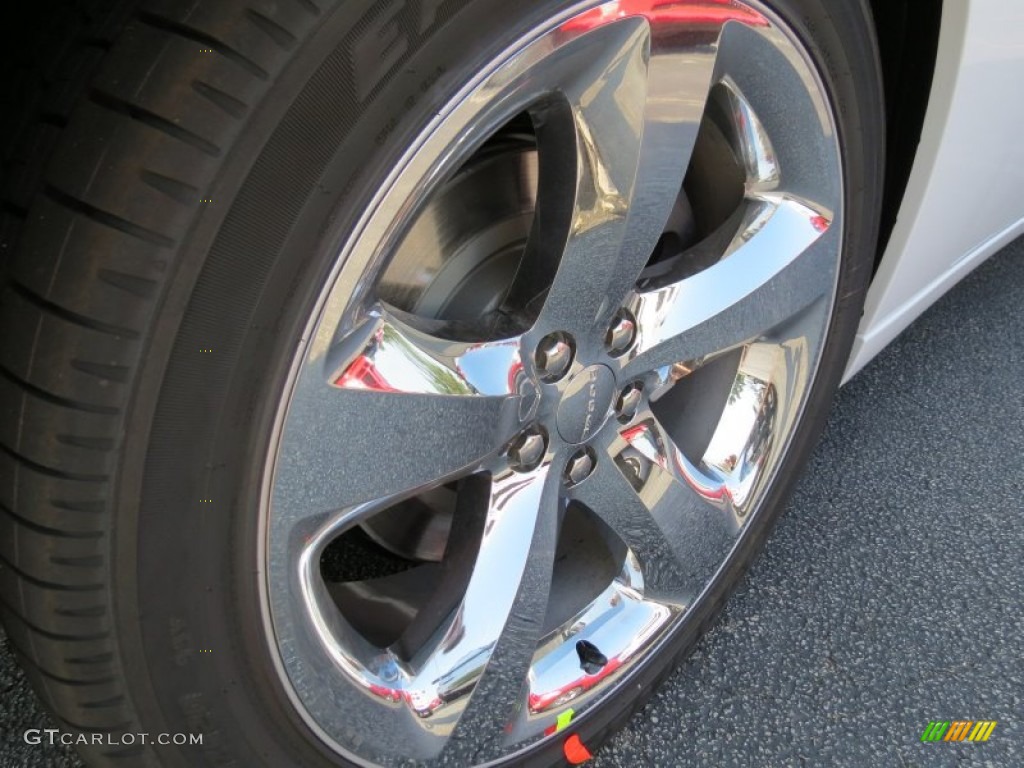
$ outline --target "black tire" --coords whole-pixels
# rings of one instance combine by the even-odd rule
[[[45,112],[45,131],[26,124],[4,155],[24,171],[5,183],[4,245],[9,254],[0,301],[0,598],[7,633],[38,693],[64,730],[91,733],[204,733],[204,746],[80,746],[89,765],[321,765],[339,761],[303,724],[284,693],[267,651],[252,570],[259,471],[273,412],[293,343],[330,267],[330,239],[354,219],[380,178],[439,104],[515,34],[552,10],[551,3],[285,0],[279,2],[154,0],[131,12],[125,3],[86,17],[103,32],[71,35],[87,44],[55,53],[76,96]],[[820,373],[780,480],[729,571],[719,576],[670,650],[639,673],[637,683],[573,727],[592,751],[633,714],[699,638],[760,548],[818,437],[851,348],[874,258],[883,171],[883,121],[879,62],[867,2],[840,0],[771,0],[814,55],[836,106],[846,179],[845,245],[836,305]],[[529,761],[545,766],[563,761],[561,744],[546,743]]]

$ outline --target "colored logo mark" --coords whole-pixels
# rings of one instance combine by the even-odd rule
[[[920,738],[921,742],[950,741],[963,742],[961,741],[983,742],[988,740],[997,724],[997,721],[930,721]]]
[[[560,732],[569,726],[575,713],[572,708],[569,708],[557,716],[556,723],[547,728],[544,732],[544,735],[549,735]]]

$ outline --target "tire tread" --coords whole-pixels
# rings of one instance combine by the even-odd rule
[[[3,178],[0,193],[0,310],[0,606],[6,636],[40,697],[62,729],[98,733],[141,730],[135,707],[126,685],[111,603],[112,483],[131,390],[150,326],[173,272],[179,246],[204,209],[201,200],[250,113],[322,13],[312,0],[268,4],[234,0],[53,0],[47,23],[38,27],[30,61],[20,61],[3,86],[19,120],[5,123],[0,138]],[[91,766],[154,759],[151,747],[80,747],[80,753]]]

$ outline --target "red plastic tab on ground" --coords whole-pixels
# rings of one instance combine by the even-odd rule
[[[581,764],[592,758],[592,754],[589,751],[583,744],[576,733],[567,739],[564,744],[564,753],[566,758],[570,764],[577,765]]]

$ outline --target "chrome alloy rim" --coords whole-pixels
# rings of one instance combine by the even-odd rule
[[[259,568],[274,659],[296,710],[327,744],[352,761],[381,764],[436,760],[475,765],[508,757],[550,736],[615,691],[677,631],[757,513],[789,444],[814,378],[834,301],[842,232],[842,173],[834,118],[823,85],[796,35],[761,5],[723,0],[623,0],[581,5],[533,30],[503,53],[443,108],[390,175],[345,244],[295,355],[264,472]]]

